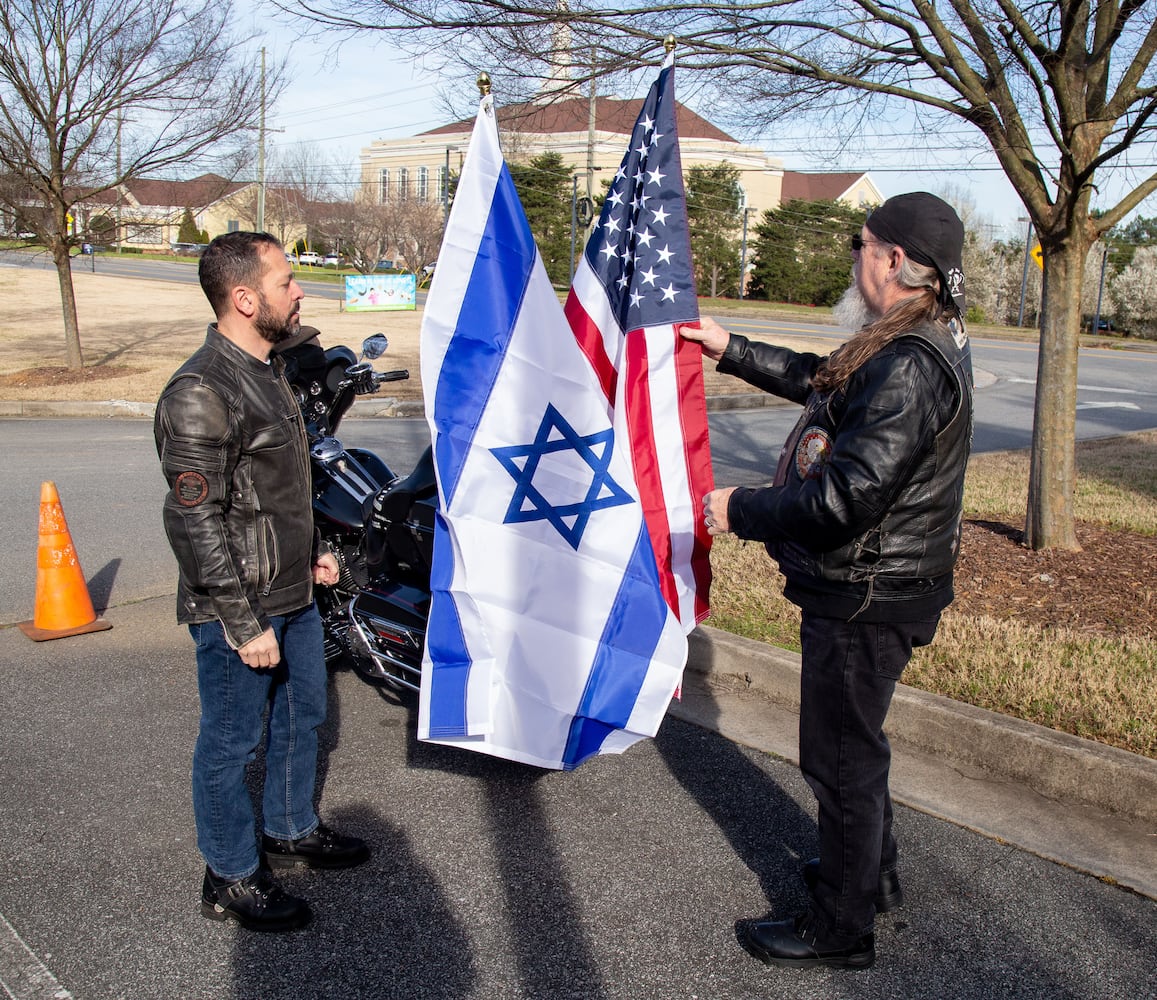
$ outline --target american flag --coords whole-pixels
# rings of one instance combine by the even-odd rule
[[[666,600],[688,633],[707,616],[710,581],[709,553],[711,540],[700,517],[702,496],[713,488],[700,345],[679,337],[679,327],[699,321],[676,123],[673,56],[669,55],[647,97],[574,279],[565,310],[576,339],[593,366],[614,414],[615,435],[629,439],[635,474]]]

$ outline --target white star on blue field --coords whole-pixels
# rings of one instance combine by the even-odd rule
[[[614,445],[613,428],[581,436],[562,416],[552,404],[548,405],[533,443],[489,449],[515,481],[515,488],[503,523],[520,523],[542,520],[549,521],[569,544],[577,551],[591,514],[602,509],[634,502],[634,498],[617,484],[608,472]],[[553,503],[533,484],[543,459],[549,455],[561,455],[571,451],[591,469],[592,479],[581,500]]]

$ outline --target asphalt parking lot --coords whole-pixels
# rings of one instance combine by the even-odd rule
[[[201,867],[193,841],[188,779],[197,710],[190,639],[173,622],[171,597],[158,597],[109,607],[110,632],[33,644],[17,628],[0,629],[0,773],[5,799],[0,815],[0,980],[13,998],[149,998],[656,998],[1157,998],[1157,905],[1150,899],[909,808],[897,810],[906,905],[878,921],[877,964],[867,972],[769,970],[749,957],[734,941],[735,921],[764,913],[791,916],[805,898],[797,868],[816,848],[811,795],[794,765],[671,717],[657,736],[619,757],[595,758],[573,773],[548,772],[414,741],[413,707],[383,697],[349,673],[335,673],[323,751],[321,814],[329,823],[367,838],[376,854],[354,871],[288,875],[286,885],[310,899],[317,915],[310,929],[286,935],[256,935],[202,919],[197,906]]]

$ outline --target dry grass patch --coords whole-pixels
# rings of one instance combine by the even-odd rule
[[[1078,479],[1074,497],[1076,519],[1151,536],[1157,535],[1157,432],[1148,431],[1105,439],[1080,443],[1077,448]],[[965,510],[970,513],[1005,520],[1018,525],[1023,521],[1027,506],[1027,487],[1029,476],[1029,453],[1024,451],[978,454],[971,459],[965,486]]]
[[[903,678],[911,686],[1150,757],[1157,757],[1157,671],[1154,667],[1154,642],[1148,637],[1095,635],[1067,628],[1040,628],[1034,625],[947,610],[932,646],[916,650]]]
[[[1077,445],[1079,478],[1075,503],[1082,553],[1029,553],[1018,541],[1027,498],[1028,454],[1023,452],[974,455],[966,476],[965,509],[969,524],[957,577],[957,599],[946,612],[933,645],[916,651],[903,682],[924,690],[1151,757],[1157,757],[1157,575],[1154,571],[1157,533],[1157,431]],[[782,597],[783,579],[761,546],[727,536],[716,539],[713,554],[712,626],[798,651],[799,610]]]

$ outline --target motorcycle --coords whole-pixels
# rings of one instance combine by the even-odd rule
[[[286,363],[286,376],[298,401],[309,441],[315,525],[339,563],[339,581],[332,587],[319,586],[315,592],[324,627],[326,662],[333,667],[346,660],[364,680],[396,690],[418,691],[429,603],[436,492],[432,453],[428,447],[408,476],[398,476],[372,451],[356,448],[346,449],[335,435],[341,420],[358,396],[374,394],[385,383],[409,378],[408,370],[376,371],[371,362],[384,354],[389,341],[380,333],[365,339],[359,357],[344,345],[323,349],[316,330],[304,327],[301,334],[278,349]]]

